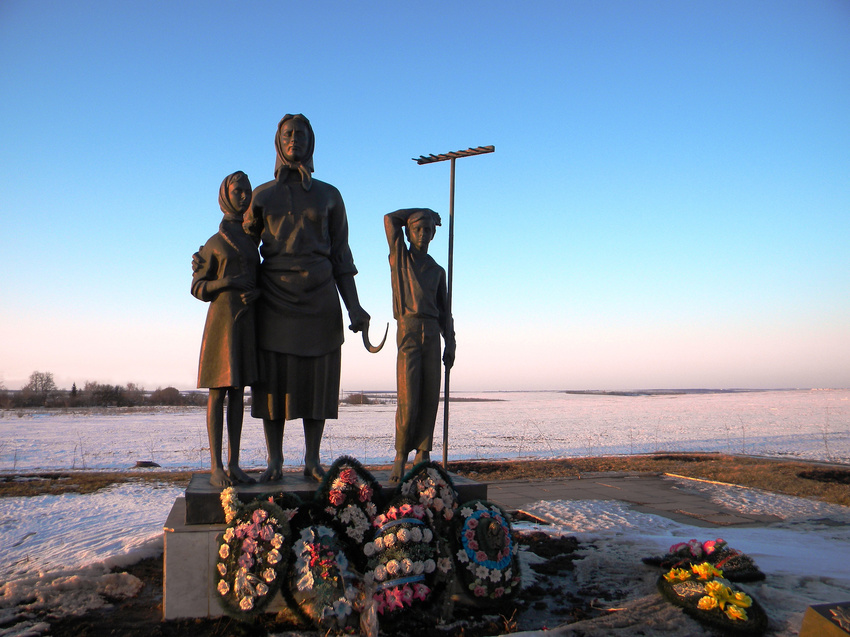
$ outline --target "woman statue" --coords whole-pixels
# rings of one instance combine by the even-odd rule
[[[252,387],[252,416],[263,419],[268,453],[268,468],[259,480],[270,481],[282,478],[284,425],[286,420],[303,419],[305,438],[305,475],[320,481],[325,473],[318,460],[325,419],[337,418],[342,344],[344,337],[339,295],[348,310],[351,331],[357,332],[368,328],[369,316],[359,303],[354,277],[357,272],[348,243],[348,224],[343,200],[338,190],[331,185],[312,178],[315,137],[309,121],[302,115],[286,115],[279,124],[275,142],[277,159],[274,179],[254,189],[252,205],[246,216],[246,230],[260,242],[261,264],[258,284],[262,294],[257,304],[259,382]]]

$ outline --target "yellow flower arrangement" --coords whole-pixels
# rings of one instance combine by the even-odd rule
[[[722,611],[731,620],[747,621],[748,617],[745,608],[749,608],[753,603],[752,599],[745,593],[741,591],[735,591],[722,580],[715,579],[722,577],[723,572],[709,563],[704,563],[697,565],[693,565],[690,570],[674,568],[663,576],[666,581],[673,584],[695,579],[704,583],[705,595],[698,600],[697,608],[704,611]]]

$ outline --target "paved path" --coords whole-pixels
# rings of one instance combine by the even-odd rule
[[[561,478],[549,481],[512,481],[492,482],[488,484],[488,499],[501,505],[509,511],[521,510],[537,500],[618,500],[632,505],[636,511],[664,516],[678,522],[703,527],[717,527],[750,525],[757,526],[779,521],[779,517],[768,515],[746,514],[726,508],[712,501],[704,494],[679,488],[673,480],[660,474],[638,474],[606,473],[602,474],[589,474],[579,478]]]

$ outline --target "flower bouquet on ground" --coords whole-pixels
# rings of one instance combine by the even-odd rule
[[[684,612],[699,622],[728,634],[743,635],[761,635],[767,629],[768,621],[766,614],[759,604],[743,591],[734,587],[729,580],[723,577],[723,572],[707,561],[684,568],[673,568],[659,578],[657,585],[663,596],[672,603],[683,608]]]
[[[668,569],[676,567],[685,568],[698,563],[707,562],[723,570],[727,580],[738,582],[747,582],[763,580],[765,576],[756,565],[751,557],[737,550],[730,548],[724,540],[719,539],[702,542],[694,539],[672,545],[666,555],[646,558],[642,560],[645,564],[662,567]]]
[[[247,619],[262,612],[279,589],[286,562],[289,527],[287,518],[281,509],[269,500],[251,502],[229,515],[230,520],[220,540],[213,581],[217,596],[226,612],[240,619]]]
[[[359,612],[362,607],[362,596],[357,575],[351,571],[344,547],[334,529],[322,525],[303,528],[292,547],[292,560],[289,572],[289,587],[285,592],[289,602],[303,618],[314,624],[322,634],[358,632]]]
[[[451,571],[451,560],[447,557],[441,557],[437,549],[437,537],[430,525],[425,508],[414,499],[398,495],[374,521],[374,539],[364,545],[364,553],[368,561],[363,582],[371,592],[372,604],[382,620],[403,617],[406,611],[413,609],[425,610],[438,598]]]
[[[362,560],[358,558],[359,549],[367,539],[372,523],[377,513],[375,498],[380,494],[380,485],[372,475],[354,458],[343,456],[335,461],[328,470],[322,484],[314,496],[329,517],[329,523],[336,528],[342,540],[348,543],[350,549],[349,553],[356,561],[358,566],[362,568]]]
[[[520,583],[520,571],[517,557],[518,546],[513,540],[507,516],[498,505],[483,500],[473,500],[462,505],[454,522],[456,545],[455,560],[458,577],[469,597],[477,603],[496,604],[502,597],[512,597],[518,592]]]
[[[416,464],[401,481],[398,488],[398,493],[413,498],[424,506],[433,526],[443,541],[447,542],[450,536],[451,522],[458,507],[458,494],[449,475],[439,464],[430,461]]]

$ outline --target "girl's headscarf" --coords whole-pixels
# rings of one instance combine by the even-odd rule
[[[225,215],[235,217],[241,220],[242,214],[238,209],[234,208],[229,198],[229,186],[233,183],[241,181],[245,182],[247,191],[251,193],[251,187],[250,182],[246,174],[241,171],[237,171],[224,179],[220,187],[218,200],[220,208]]]
[[[315,137],[312,128],[308,119],[301,114],[293,115],[287,113],[279,123],[275,143],[277,154],[277,158],[275,168],[275,177],[279,180],[281,171],[285,168],[289,169],[296,170],[301,174],[301,181],[303,189],[309,191],[312,184],[311,174],[314,170],[313,165],[313,155],[315,144]],[[284,156],[281,140],[282,129],[285,123],[292,119],[296,119],[304,123],[309,133],[305,157],[301,162],[290,162]]]

